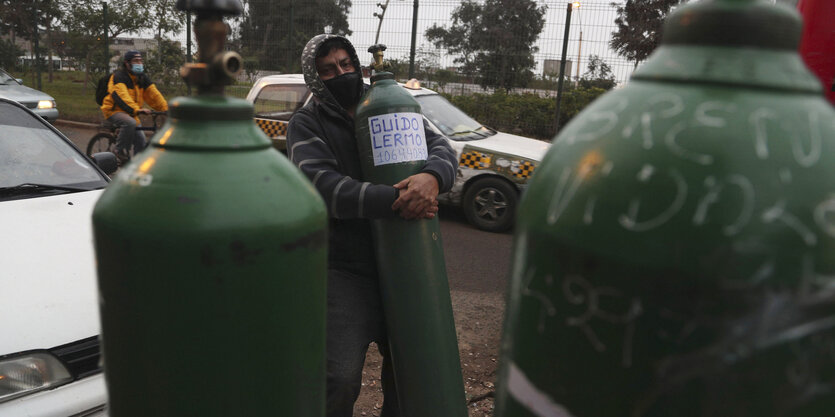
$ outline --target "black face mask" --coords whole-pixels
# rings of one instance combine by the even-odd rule
[[[361,77],[359,72],[343,73],[336,77],[323,81],[325,85],[340,105],[346,110],[356,105],[361,97],[362,91],[362,86]]]

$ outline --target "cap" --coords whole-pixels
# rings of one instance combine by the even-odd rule
[[[124,61],[129,61],[136,57],[142,58],[142,56],[140,52],[135,50],[128,50],[124,55]]]

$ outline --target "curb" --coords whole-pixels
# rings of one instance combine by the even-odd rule
[[[55,125],[64,125],[72,127],[84,128],[89,129],[94,129],[99,128],[100,124],[72,121],[70,120],[58,119],[52,122]]]

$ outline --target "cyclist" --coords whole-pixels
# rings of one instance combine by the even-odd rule
[[[117,157],[121,163],[130,160],[130,147],[133,146],[134,153],[139,153],[146,145],[145,134],[135,128],[141,125],[138,114],[149,114],[150,110],[143,108],[143,104],[147,103],[153,109],[159,111],[168,111],[168,103],[144,71],[143,60],[140,51],[130,50],[124,54],[122,65],[111,75],[108,84],[108,95],[104,98],[101,108],[104,118],[120,129],[116,145]]]

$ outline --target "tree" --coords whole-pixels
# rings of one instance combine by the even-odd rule
[[[276,70],[287,72],[299,72],[301,67],[300,59],[303,48],[307,41],[314,36],[328,31],[334,34],[349,35],[353,32],[349,28],[347,16],[352,4],[350,0],[244,0],[245,13],[240,21],[238,37],[241,53],[246,57],[254,57],[258,59],[261,69]]]
[[[32,41],[34,32],[34,19],[33,12],[35,4],[31,1],[7,0],[0,0],[0,30],[0,34],[4,35],[8,34],[13,44],[17,37]]]
[[[587,70],[579,81],[580,87],[588,89],[595,87],[605,90],[609,90],[615,87],[616,83],[615,77],[609,65],[596,55],[591,55],[587,68]]]
[[[18,68],[17,58],[24,52],[12,42],[4,39],[0,39],[0,67],[10,70]]]
[[[185,62],[185,53],[178,42],[159,38],[156,47],[146,51],[145,65],[148,73],[155,82],[168,88],[177,85],[182,85],[182,79],[179,73],[179,69]]]
[[[459,55],[455,62],[463,64],[462,70],[466,75],[479,74],[478,80],[482,87],[495,86],[507,89],[526,86],[533,77],[534,60],[533,55],[538,49],[533,45],[544,27],[545,6],[538,6],[534,0],[486,0],[482,5],[470,0],[466,0],[453,12],[451,29],[434,25],[425,32],[426,37],[438,47],[445,47],[451,53]]]
[[[146,16],[145,25],[153,29],[157,43],[156,51],[163,51],[171,47],[168,45],[164,45],[164,35],[178,32],[184,27],[186,14],[176,9],[176,0],[152,0],[144,2],[136,2],[137,7],[144,7],[143,15]],[[162,59],[166,54],[157,54],[158,64],[163,64]]]
[[[687,1],[688,0],[626,0],[625,4],[611,3],[611,5],[617,8],[617,17],[614,21],[618,29],[611,34],[610,47],[623,57],[637,65],[644,60],[653,52],[660,42],[661,34],[664,20],[674,6]]]
[[[52,55],[52,44],[51,39],[52,29],[61,15],[60,9],[56,3],[50,0],[34,0],[30,1],[8,0],[0,0],[0,34],[8,35],[13,45],[18,37],[30,41],[30,54],[33,58],[38,55],[48,57]],[[52,82],[52,64],[48,65],[49,79]],[[11,58],[15,59],[24,52],[20,51]],[[44,61],[34,63],[39,67],[43,67]],[[36,35],[39,44],[36,52],[35,48]],[[45,34],[46,42],[40,43]]]
[[[59,4],[64,16],[63,21],[67,33],[66,50],[67,55],[76,61],[76,65],[85,69],[86,74],[84,87],[96,75],[102,74],[109,70],[108,66],[111,56],[109,52],[105,54],[103,45],[104,37],[104,22],[101,4],[99,0],[60,0]],[[123,33],[138,31],[145,28],[147,18],[141,14],[142,10],[136,6],[137,2],[130,0],[109,0],[108,5],[108,39],[112,39]]]
[[[453,61],[460,65],[460,72],[471,78],[478,70],[474,62],[479,49],[479,44],[474,41],[483,27],[481,23],[483,11],[483,6],[472,1],[466,0],[452,12],[452,26],[448,29],[436,24],[426,30],[425,37],[438,48],[445,47],[450,54],[458,55]]]

